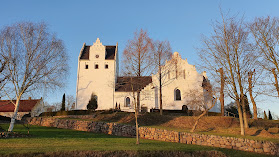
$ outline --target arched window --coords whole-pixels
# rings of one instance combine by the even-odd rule
[[[125,99],[125,107],[130,107],[130,99],[131,98],[127,97]]]
[[[174,92],[175,97],[175,101],[177,101],[181,100],[181,93],[179,89],[175,89],[175,94]]]

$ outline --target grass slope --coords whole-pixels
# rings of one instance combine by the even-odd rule
[[[102,134],[91,133],[72,130],[52,128],[43,127],[39,126],[32,126],[30,130],[32,137],[28,138],[0,139],[0,156],[7,155],[15,154],[17,153],[21,154],[28,153],[41,153],[58,152],[81,151],[119,151],[123,150],[134,151],[173,151],[194,152],[203,150],[206,151],[215,150],[220,151],[230,156],[249,156],[253,157],[262,156],[267,156],[267,155],[245,152],[241,151],[218,148],[184,144],[147,140],[142,139],[140,145],[136,145],[134,138],[121,137]],[[23,133],[27,133],[27,130],[21,125],[15,125],[14,131]],[[0,124],[1,128],[7,129],[9,124]]]
[[[199,122],[196,131],[196,133],[212,135],[227,136],[231,137],[244,138],[255,140],[260,140],[271,141],[279,144],[279,133],[268,134],[271,136],[264,136],[258,135],[262,130],[270,128],[279,128],[279,120],[256,120],[250,119],[249,123],[251,127],[245,130],[246,134],[245,136],[241,136],[240,134],[239,119],[231,117],[209,116],[203,116]],[[182,116],[178,114],[169,114],[161,116],[157,113],[146,113],[140,115],[138,120],[140,126],[152,127],[157,128],[170,130],[182,132],[189,132],[195,122],[196,117],[190,116]],[[87,119],[81,119],[75,118],[79,120],[94,121],[112,122],[133,125],[135,124],[134,114],[125,112],[103,113],[96,112],[94,117]],[[72,118],[68,118],[65,117],[63,118],[70,119]]]

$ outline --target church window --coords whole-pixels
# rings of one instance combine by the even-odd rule
[[[130,99],[131,98],[127,97],[125,99],[125,107],[130,107]]]
[[[88,64],[85,64],[85,69],[88,69],[89,68]]]
[[[99,69],[99,68],[98,64],[95,64],[95,69]]]
[[[179,89],[175,89],[175,94],[174,92],[175,100],[176,101],[180,101],[181,99],[181,93]]]
[[[105,69],[108,69],[108,64],[105,64]]]

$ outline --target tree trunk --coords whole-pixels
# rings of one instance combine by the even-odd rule
[[[135,111],[135,115],[136,125],[136,144],[138,145],[140,143],[139,140],[139,133],[138,120],[138,113],[139,112]]]
[[[190,132],[194,132],[200,119],[207,113],[207,110],[206,110],[199,116],[198,116],[195,122],[195,123],[190,131]]]
[[[224,116],[224,77],[223,68],[220,68],[219,72],[220,72],[221,79],[221,83],[220,96],[219,101],[220,99],[221,109],[221,115]]]
[[[240,103],[238,99],[237,101],[237,104],[239,116],[240,125],[241,129],[241,135],[245,135],[245,130],[243,120],[243,116]]]
[[[197,118],[195,123],[190,131],[190,132],[194,132],[197,126],[199,121],[204,115],[208,113],[208,111],[214,107],[216,102],[217,101],[212,101],[212,104],[210,108],[204,110],[204,112],[199,116],[197,117],[199,118]],[[210,90],[209,90],[211,94],[210,93],[210,98],[213,99],[212,90],[211,88]]]
[[[139,134],[138,119],[138,113],[139,109],[138,111],[139,105],[139,98],[140,94],[138,90],[137,93],[137,100],[135,97],[135,93],[132,81],[132,76],[131,79],[131,88],[132,88],[134,103],[133,101],[134,105],[135,114],[136,132],[136,144],[139,144]]]
[[[161,68],[159,68],[159,94],[160,108],[160,115],[163,115],[162,102],[162,79]]]
[[[136,144],[139,144],[139,134],[138,119],[138,102],[135,102],[135,99],[134,100],[135,114],[136,129]],[[134,96],[135,97],[135,94],[133,94]],[[138,100],[138,97],[137,98]]]
[[[137,109],[136,107],[138,114],[140,111],[140,91],[137,91],[137,105],[136,103],[137,107]]]
[[[278,82],[277,75],[275,71],[275,67],[274,69],[273,67],[272,72],[274,76],[275,81],[274,85],[277,91],[278,95],[279,98],[279,89]]]
[[[248,121],[247,113],[244,99],[244,94],[241,94],[241,100],[242,110],[244,122],[244,126],[245,128],[249,128]]]
[[[248,74],[249,76],[248,77],[249,89],[249,93],[251,101],[253,105],[253,119],[258,119],[257,116],[257,107],[255,101],[253,97],[252,90],[253,86],[252,85],[252,80],[253,72],[249,72]]]
[[[12,132],[14,127],[14,125],[17,115],[20,103],[20,100],[21,96],[17,98],[14,111],[14,115],[12,116],[10,124],[8,131],[8,132]]]

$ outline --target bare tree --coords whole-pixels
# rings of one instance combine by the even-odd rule
[[[1,30],[0,41],[0,50],[2,55],[9,59],[6,72],[9,76],[8,83],[9,87],[13,89],[13,95],[6,95],[10,98],[15,97],[16,99],[14,114],[11,120],[10,126],[8,130],[10,132],[13,130],[14,124],[18,111],[20,104],[20,100],[23,95],[28,92],[35,92],[41,90],[42,87],[51,88],[62,87],[64,83],[64,78],[68,68],[67,59],[67,55],[62,40],[56,38],[56,36],[48,31],[46,24],[40,23],[23,22],[21,23],[17,23],[10,26],[6,26]]]
[[[152,66],[151,53],[152,42],[149,37],[147,32],[141,29],[140,31],[136,31],[134,34],[134,38],[131,40],[129,40],[124,50],[123,56],[124,58],[123,60],[124,68],[123,70],[125,75],[131,76],[135,76],[139,78],[143,76],[147,76],[151,74],[152,70],[151,64]],[[140,106],[140,88],[135,89],[134,84],[140,85],[141,84],[140,79],[138,80],[131,80],[131,86],[133,93],[133,98],[136,99],[135,112],[136,123],[137,141],[136,143],[139,144],[138,129],[138,124],[137,119]],[[135,97],[135,93],[136,91],[136,95]]]
[[[256,18],[249,26],[251,32],[254,38],[254,39],[262,60],[259,62],[262,67],[266,70],[269,75],[266,76],[273,76],[273,82],[272,84],[275,88],[279,98],[278,72],[279,74],[279,53],[278,49],[279,43],[279,18],[272,18],[268,16],[264,18]]]
[[[123,60],[124,68],[123,70],[125,74],[131,74],[131,75],[139,77],[144,76],[148,76],[150,75],[152,71],[152,67],[151,52],[152,42],[147,33],[147,32],[141,29],[138,33],[138,31],[134,33],[134,38],[131,40],[129,40],[124,50],[123,56],[124,58]],[[137,91],[137,107],[140,107],[140,91]]]
[[[163,85],[167,83],[167,82],[164,81],[166,78],[168,74],[168,69],[164,68],[164,63],[171,58],[172,52],[171,47],[168,41],[155,41],[153,44],[153,62],[157,73],[159,82],[159,95],[160,111],[160,115],[163,115],[162,95],[162,89]],[[170,67],[169,65],[168,67]]]
[[[75,109],[75,99],[73,95],[67,95],[66,98],[66,109],[67,111]]]
[[[186,102],[185,102],[190,109],[203,112],[199,115],[198,115],[192,128],[190,131],[190,132],[194,132],[197,126],[200,119],[208,113],[208,111],[214,107],[218,98],[214,97],[215,94],[212,89],[212,85],[210,84],[208,80],[204,80],[203,85],[203,91],[195,89],[191,90],[184,94],[186,98],[188,98]],[[205,91],[207,92],[202,92]]]
[[[231,98],[235,100],[238,110],[241,129],[241,135],[245,135],[245,131],[244,127],[249,128],[248,123],[244,101],[244,95],[247,91],[248,87],[248,80],[246,79],[249,71],[255,67],[257,56],[253,50],[252,46],[249,42],[249,32],[244,23],[243,19],[238,19],[235,17],[227,18],[226,19],[222,13],[222,22],[217,22],[213,24],[213,34],[209,37],[204,37],[202,41],[204,47],[199,51],[199,55],[204,64],[204,68],[208,70],[211,75],[217,77],[219,81],[220,79],[216,73],[221,66],[224,70],[225,82],[225,87],[228,94]]]
[[[136,132],[136,144],[139,144],[139,132],[138,117],[139,113],[138,106],[137,97],[136,93],[141,92],[141,94],[144,94],[141,90],[151,83],[151,77],[145,76],[138,77],[136,76],[131,76],[130,72],[129,74],[128,72],[129,76],[119,77],[116,84],[116,90],[122,90],[128,92],[129,92],[129,96],[133,98],[132,105],[134,106],[130,106],[134,109],[135,114]]]

